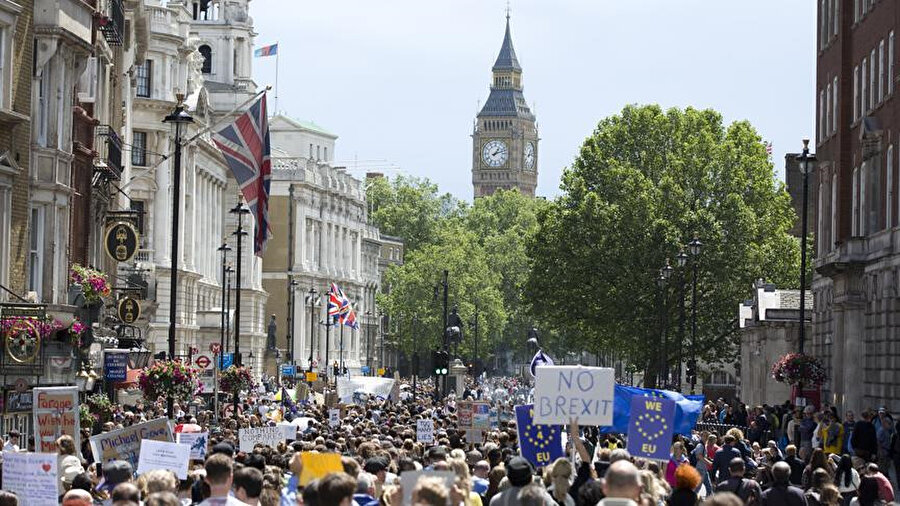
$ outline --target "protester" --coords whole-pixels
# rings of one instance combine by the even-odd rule
[[[631,462],[624,460],[620,460],[611,464],[605,475],[602,488],[605,496],[598,504],[598,506],[637,506],[641,498],[641,484],[639,476],[639,470]],[[492,502],[491,506],[497,506],[501,504],[495,505]]]
[[[777,462],[772,467],[772,471],[773,483],[772,487],[762,493],[760,504],[763,506],[807,506],[807,502],[802,489],[792,486],[789,482],[791,471],[790,466],[784,462]]]
[[[739,457],[735,457],[729,464],[729,469],[730,477],[726,480],[718,484],[716,488],[716,492],[730,492],[735,494],[745,504],[757,504],[761,496],[762,492],[760,485],[754,480],[743,478],[746,470],[744,460]]]
[[[860,475],[852,466],[852,461],[850,455],[844,454],[840,460],[835,475],[834,482],[843,499],[842,502],[844,506],[848,506],[853,497],[857,496],[857,492],[860,482]]]

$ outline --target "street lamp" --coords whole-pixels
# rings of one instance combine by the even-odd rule
[[[289,284],[290,300],[289,298],[290,307],[288,313],[287,345],[289,357],[289,361],[292,366],[295,365],[295,348],[294,350],[295,322],[294,314],[295,310],[295,293],[299,284],[299,282],[291,276]]]
[[[315,311],[315,304],[318,297],[318,293],[313,286],[309,290],[307,293],[307,297],[310,303],[310,319],[309,360],[309,371],[313,371],[313,353],[315,341],[314,338],[314,333],[316,316]]]
[[[228,262],[225,267],[224,274],[225,272],[225,284],[226,286],[225,291],[226,295],[225,304],[225,347],[223,347],[221,351],[223,355],[227,349],[231,350],[231,329],[230,324],[231,320],[230,316],[231,300],[231,278],[234,271],[233,267],[231,266],[231,262]]]
[[[366,344],[366,364],[368,371],[367,375],[371,375],[371,356],[372,354],[370,338],[371,338],[371,332],[372,322],[374,315],[371,310],[366,310],[364,314],[366,318],[365,336]]]
[[[804,139],[802,153],[797,156],[800,171],[803,176],[803,192],[801,217],[801,255],[800,278],[800,305],[798,343],[798,350],[800,354],[804,354],[805,334],[805,308],[807,244],[808,224],[808,184],[809,174],[814,170],[817,159],[815,154],[810,153],[809,148],[809,139]]]
[[[667,379],[667,353],[668,341],[666,327],[666,314],[665,293],[668,280],[672,272],[672,268],[669,264],[669,260],[666,258],[666,263],[659,271],[656,281],[659,291],[659,318],[661,347],[660,348],[659,373],[659,386],[666,387]]]
[[[698,264],[699,256],[702,250],[703,245],[697,233],[695,232],[692,240],[688,243],[688,247],[691,258],[692,268],[691,336],[691,357],[689,363],[689,380],[691,387],[691,394],[695,393],[695,389],[697,376],[696,343],[697,337],[697,296]]]
[[[222,280],[221,307],[222,305],[221,318],[220,349],[218,357],[219,361],[218,368],[222,369],[224,359],[225,345],[227,309],[226,308],[226,297],[227,293],[226,284],[227,271],[228,267],[227,262],[227,255],[231,248],[227,243],[227,240],[223,238],[222,245],[216,250],[222,252]]]
[[[678,358],[676,366],[675,383],[675,389],[680,392],[681,390],[682,372],[682,368],[684,360],[684,348],[686,317],[686,306],[685,295],[686,275],[685,268],[689,258],[683,247],[675,257],[679,268],[679,324],[678,347]]]
[[[193,123],[193,119],[185,109],[183,102],[184,94],[176,94],[177,102],[173,111],[162,120],[173,125],[175,146],[173,162],[173,174],[174,182],[172,194],[173,203],[172,214],[172,234],[169,317],[168,342],[168,350],[169,360],[174,360],[175,354],[176,325],[177,307],[179,241],[181,182],[182,134],[187,124]],[[170,394],[167,398],[167,414],[171,420],[174,413],[174,399]]]

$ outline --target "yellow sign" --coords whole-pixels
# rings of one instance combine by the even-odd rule
[[[113,260],[120,262],[126,262],[131,260],[136,253],[139,245],[139,233],[133,224],[129,222],[121,221],[109,225],[106,231],[104,244],[106,252]]]
[[[302,470],[299,480],[301,486],[306,486],[312,481],[316,479],[322,478],[329,474],[343,472],[343,466],[341,462],[341,455],[336,453],[321,453],[301,452]]]
[[[381,368],[377,369],[377,375],[383,377],[385,374],[385,368]]]
[[[315,372],[307,372],[306,375],[306,381],[309,382],[314,382],[318,380],[318,374]]]

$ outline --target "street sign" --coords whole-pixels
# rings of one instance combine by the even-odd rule
[[[314,382],[318,380],[318,374],[314,372],[307,372],[306,375],[306,381],[310,382]]]
[[[221,371],[222,370],[226,369],[232,365],[233,365],[233,353],[223,353],[221,357]],[[218,364],[220,361],[217,360]]]
[[[369,366],[365,365],[364,365],[360,367],[360,369],[362,374],[368,374],[370,370]]]
[[[26,391],[28,387],[28,385],[27,381],[23,378],[17,378],[15,381],[15,391],[19,393],[22,393]]]
[[[131,297],[126,296],[121,299],[120,300],[117,305],[117,315],[122,322],[130,325],[139,319],[141,315],[141,309],[138,301]]]
[[[294,365],[288,364],[282,364],[281,368],[281,372],[282,376],[290,377],[294,377],[296,373],[296,369]]]
[[[108,349],[104,351],[104,376],[107,381],[114,382],[121,382],[126,381],[127,377],[128,355],[128,350]]]
[[[219,343],[211,343],[209,347],[210,353],[211,351],[214,355],[218,355],[221,350],[221,347]]]
[[[195,364],[202,369],[207,369],[212,365],[212,361],[208,355],[203,354],[198,356],[195,360]]]

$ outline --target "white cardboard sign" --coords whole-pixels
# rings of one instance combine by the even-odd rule
[[[149,471],[162,469],[173,471],[178,478],[182,480],[187,479],[191,454],[191,446],[187,444],[174,443],[152,440],[142,440],[137,470],[138,475]]]
[[[434,440],[434,422],[430,419],[421,419],[417,421],[417,442],[429,444],[433,444]]]
[[[31,506],[55,506],[59,505],[58,496],[58,455],[51,453],[26,453],[4,452],[2,465],[3,489],[17,494],[20,504],[27,504]]]
[[[332,408],[334,409],[329,409],[329,427],[336,427],[340,426],[340,409]]]
[[[191,447],[190,458],[193,460],[198,460],[205,461],[209,439],[209,432],[204,432],[200,433],[176,433],[176,443],[185,444]]]
[[[610,368],[575,366],[541,366],[536,369],[534,404],[534,423],[544,425],[567,425],[572,419],[578,419],[579,425],[596,425],[605,426],[612,425],[615,377],[614,370]]]
[[[279,427],[261,427],[255,428],[239,429],[239,450],[245,452],[251,452],[256,444],[262,444],[275,448],[280,442],[285,441],[285,432]]]

